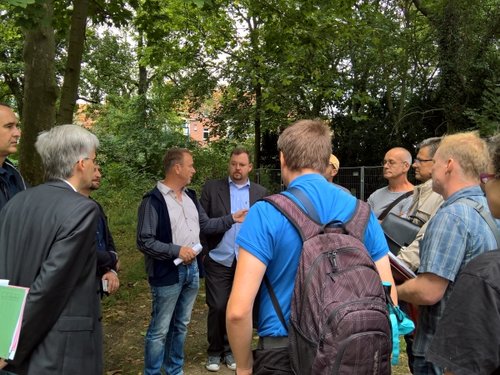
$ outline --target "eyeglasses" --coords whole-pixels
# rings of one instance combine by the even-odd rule
[[[392,167],[393,166],[400,163],[403,164],[407,162],[404,161],[400,162],[393,160],[383,160],[381,164],[382,166],[386,166],[384,165],[387,164]]]
[[[95,169],[95,167],[98,163],[97,162],[96,157],[92,158],[88,157],[82,157],[84,158],[80,158],[76,163],[79,163],[80,161],[91,160],[94,166]]]
[[[487,173],[481,173],[479,177],[481,182],[481,183],[486,184],[489,180],[497,178],[495,176],[495,174]]]
[[[420,164],[420,163],[433,161],[433,159],[423,159],[415,158],[415,159],[414,163],[416,164]]]

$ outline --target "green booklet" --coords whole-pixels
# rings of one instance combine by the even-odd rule
[[[13,359],[16,351],[19,338],[26,299],[29,289],[27,288],[9,285],[0,285],[0,358],[9,359]]]

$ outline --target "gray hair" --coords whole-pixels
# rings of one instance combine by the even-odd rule
[[[88,158],[91,152],[95,151],[99,147],[99,142],[96,136],[81,126],[75,125],[61,125],[52,128],[39,134],[35,146],[36,150],[40,154],[45,171],[45,176],[47,180],[58,179],[67,179],[72,176],[75,163],[84,158]]]
[[[419,143],[417,147],[417,151],[423,149],[421,148],[429,147],[429,155],[432,159],[433,158],[437,150],[442,139],[441,137],[432,137],[426,139]]]

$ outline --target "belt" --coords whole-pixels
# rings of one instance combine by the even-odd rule
[[[286,348],[288,345],[289,341],[288,336],[284,336],[278,337],[266,336],[268,337],[259,337],[258,343],[257,345],[257,349],[265,349]]]

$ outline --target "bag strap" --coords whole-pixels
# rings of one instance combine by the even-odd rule
[[[272,304],[279,319],[286,331],[288,332],[288,328],[286,323],[285,318],[273,288],[267,276],[267,275],[264,274],[264,282],[268,290],[271,300]]]
[[[469,206],[473,208],[478,212],[488,225],[494,236],[498,247],[500,248],[500,232],[497,226],[492,217],[491,212],[487,212],[484,208],[482,204],[478,202],[468,198],[460,199],[460,201]]]
[[[285,216],[298,232],[303,242],[324,230],[324,226],[320,224],[320,219],[310,200],[300,189],[292,187],[286,190],[298,199],[307,211],[307,213],[294,201],[289,196],[282,194],[276,194],[262,198],[272,205]],[[270,281],[265,274],[263,280],[267,288],[272,304],[277,315],[284,328],[288,333],[288,329],[284,315],[276,295]]]
[[[291,187],[286,190],[286,191],[293,195],[304,207],[309,217],[317,223],[320,223],[321,221],[311,201],[303,191],[296,187]]]
[[[413,190],[411,190],[400,196],[389,204],[384,210],[378,217],[378,220],[383,220],[387,214],[391,211],[394,206],[395,206],[404,199],[405,199],[413,194]]]
[[[300,206],[288,196],[283,194],[276,194],[262,198],[272,205],[288,219],[298,232],[303,242],[324,230],[324,225],[321,224],[312,219]],[[314,214],[317,218],[317,214],[314,210]]]
[[[368,203],[357,199],[355,210],[353,214],[349,220],[344,224],[344,228],[346,233],[356,238],[362,242],[364,242],[364,237],[365,233],[370,217],[371,213],[371,209]]]

